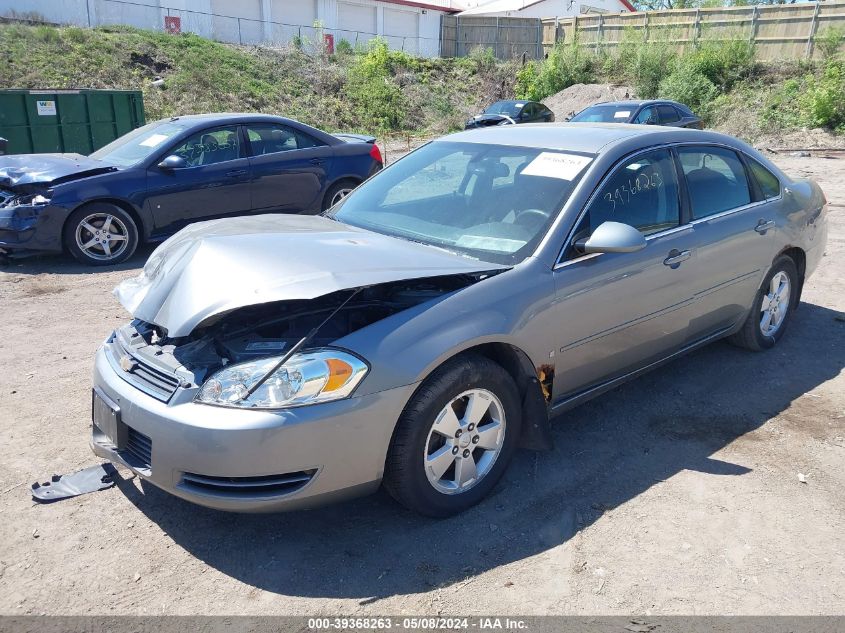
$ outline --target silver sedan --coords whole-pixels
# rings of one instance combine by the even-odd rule
[[[814,182],[790,178],[746,143],[712,132],[629,125],[558,124],[503,127],[459,133],[428,144],[376,175],[322,216],[271,215],[214,220],[187,227],[154,251],[140,276],[122,283],[115,292],[135,320],[115,331],[97,353],[94,378],[92,447],[98,455],[118,462],[170,493],[206,506],[235,511],[272,511],[307,507],[385,487],[398,501],[421,513],[445,517],[479,502],[498,481],[517,447],[550,448],[549,420],[574,406],[693,349],[722,338],[755,352],[772,347],[785,333],[806,281],[823,255],[827,233],[825,196]]]

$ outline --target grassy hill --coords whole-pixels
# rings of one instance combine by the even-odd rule
[[[286,115],[325,129],[369,132],[402,131],[441,133],[458,126],[484,102],[512,95],[515,67],[480,57],[459,60],[421,59],[375,46],[367,53],[354,53],[348,48],[332,56],[320,54],[306,42],[299,48],[274,49],[225,45],[190,34],[173,35],[124,27],[89,28],[13,25],[0,25],[0,58],[4,67],[0,75],[0,88],[78,88],[143,89],[148,120],[175,115],[214,111],[259,111]],[[157,75],[165,79],[164,89],[150,85]]]
[[[219,111],[255,111],[282,114],[331,131],[358,131],[383,135],[392,133],[441,134],[460,127],[466,118],[494,100],[513,97],[543,99],[572,84],[611,83],[633,86],[636,96],[677,98],[703,115],[708,125],[757,142],[766,136],[782,140],[790,131],[816,129],[814,144],[842,144],[845,127],[845,65],[840,54],[842,32],[823,33],[817,45],[827,52],[821,61],[762,64],[755,60],[753,47],[747,41],[707,42],[688,54],[678,55],[667,45],[645,44],[632,37],[615,51],[594,53],[571,45],[556,47],[544,62],[517,63],[496,61],[490,51],[480,50],[464,59],[425,59],[389,50],[384,42],[373,42],[367,50],[353,51],[345,41],[332,56],[306,41],[284,49],[224,45],[190,34],[173,35],[125,27],[83,28],[0,24],[0,88],[103,88],[143,90],[148,120],[180,114]],[[163,88],[151,85],[156,76],[165,79]]]

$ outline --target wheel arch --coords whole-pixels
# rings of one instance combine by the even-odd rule
[[[359,177],[354,175],[346,174],[333,179],[326,187],[320,202],[322,208],[323,207],[328,208],[329,196],[333,188],[342,183],[349,182],[353,184],[353,189],[359,186],[364,181]]]
[[[461,349],[452,354],[430,369],[422,379],[421,384],[438,368],[458,357],[469,354],[477,354],[485,357],[501,366],[513,379],[519,392],[522,417],[522,425],[519,446],[531,450],[551,450],[553,446],[547,402],[538,374],[542,368],[535,368],[528,354],[513,344],[497,341],[480,343]]]
[[[775,259],[784,255],[790,257],[795,263],[799,277],[799,286],[796,298],[796,307],[801,298],[806,274],[806,253],[802,248],[795,246],[789,246],[780,251]]]

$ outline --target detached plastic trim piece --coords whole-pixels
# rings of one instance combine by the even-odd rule
[[[89,493],[110,488],[115,485],[116,468],[110,463],[106,463],[90,467],[69,475],[52,475],[51,481],[40,483],[36,482],[31,485],[33,500],[40,503],[48,503]]]

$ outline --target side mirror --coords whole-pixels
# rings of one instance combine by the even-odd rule
[[[643,234],[632,226],[622,223],[610,221],[605,221],[589,237],[577,241],[575,245],[580,251],[586,254],[591,253],[625,253],[638,251],[646,247],[646,240]]]
[[[187,167],[187,163],[184,158],[176,155],[169,155],[156,166],[161,170],[168,171]]]

